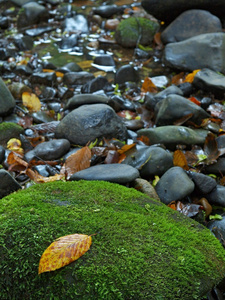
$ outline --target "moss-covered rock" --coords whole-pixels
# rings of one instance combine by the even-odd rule
[[[9,140],[9,139],[14,138],[19,138],[20,134],[22,134],[24,133],[24,129],[20,126],[14,123],[10,122],[4,122],[0,124],[0,145],[4,146],[4,148]]]
[[[120,299],[126,300],[135,299],[180,299],[185,300],[198,299],[223,278],[225,273],[225,252],[218,240],[203,226],[139,192],[116,184],[98,181],[80,181],[76,182],[55,182],[42,185],[35,185],[30,188],[12,194],[2,199],[0,207],[0,299],[7,299],[94,299],[98,300],[103,299],[111,300]],[[71,264],[52,272],[48,272],[38,275],[38,266],[40,257],[46,248],[58,237],[75,233],[93,235],[91,248],[80,258]]]
[[[116,41],[124,47],[132,48],[133,47],[137,46],[137,44],[145,45],[149,45],[153,42],[154,35],[159,28],[159,24],[157,22],[141,17],[131,17],[129,18],[121,21],[117,28],[115,35]]]

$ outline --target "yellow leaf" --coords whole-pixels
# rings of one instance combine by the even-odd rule
[[[45,272],[53,271],[71,263],[76,260],[89,250],[90,246],[91,246],[92,240],[91,236],[86,235],[82,234],[74,234],[61,237],[56,240],[46,249],[42,255],[39,263],[39,267],[38,274]]]
[[[86,69],[92,67],[93,60],[85,60],[87,61],[82,61],[77,63],[82,69]]]
[[[23,148],[21,146],[21,141],[19,139],[14,138],[10,139],[7,143],[7,149],[12,150],[10,151],[14,151],[18,153],[23,154]]]
[[[186,158],[184,154],[181,150],[176,150],[174,153],[173,162],[174,166],[178,166],[186,170],[189,170],[188,164]]]
[[[185,78],[184,82],[187,82],[192,83],[196,74],[200,71],[200,69],[196,69],[198,70],[194,70],[191,74],[190,72]]]
[[[41,109],[41,103],[39,99],[35,94],[28,92],[24,92],[22,95],[22,99],[23,105],[27,107],[29,111],[33,112],[38,111]]]

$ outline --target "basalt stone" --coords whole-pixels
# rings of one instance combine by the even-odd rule
[[[160,147],[150,146],[151,147],[143,146],[138,146],[137,144],[137,146],[133,148],[126,152],[126,157],[123,161],[122,164],[127,164],[132,166],[138,169],[140,172],[141,177],[148,178],[155,175],[159,175],[160,176],[166,172],[169,168],[173,167],[173,158],[171,154],[167,151]]]
[[[27,27],[35,24],[39,24],[41,22],[47,21],[49,16],[49,14],[47,10],[44,6],[37,4],[39,3],[33,2],[28,2],[22,6],[22,8],[19,12],[17,22],[17,27],[20,28]]]
[[[225,245],[225,214],[222,215],[222,220],[213,220],[211,221],[207,224],[207,228],[211,230],[214,235],[215,235],[218,240],[220,240],[224,247]]]
[[[215,179],[211,177],[204,174],[190,171],[188,171],[188,174],[189,176],[195,184],[195,186],[196,190],[202,194],[207,194],[209,193],[216,187],[217,183]]]
[[[192,0],[188,1],[184,0],[176,0],[178,1],[170,0],[142,0],[141,4],[144,9],[150,14],[157,18],[157,19],[162,20],[167,22],[171,22],[173,20],[183,12],[188,10],[191,9],[201,9],[209,11],[214,14],[220,17],[224,17],[225,5],[225,4],[223,0],[213,0],[215,1],[207,0]]]
[[[69,62],[71,63],[68,63],[62,67],[56,68],[56,71],[63,72],[61,73],[76,72],[81,72],[82,70],[82,69],[78,64],[74,62]]]
[[[8,28],[10,24],[9,19],[9,18],[4,16],[0,16],[0,28],[3,29],[3,30]]]
[[[78,36],[77,34],[73,34],[71,35],[67,37],[67,36],[62,38],[62,40],[57,43],[59,48],[60,48],[61,51],[67,51],[67,52],[71,50],[72,50],[72,48],[76,46],[78,42]]]
[[[150,45],[152,42],[155,34],[159,28],[159,24],[157,22],[150,20],[146,18],[138,17],[129,17],[129,18],[122,20],[118,26],[117,27],[115,34],[115,38],[118,44],[119,44],[124,47],[131,48],[137,47],[137,43],[140,43],[142,45]]]
[[[101,55],[96,57],[93,62],[94,64],[102,66],[110,66],[115,67],[115,63],[113,58],[112,55],[110,55],[104,54],[106,55]]]
[[[111,5],[103,5],[93,8],[93,12],[98,15],[99,15],[104,18],[108,18],[114,15],[115,14],[119,13],[123,13],[125,6]]]
[[[116,111],[126,110],[135,111],[136,111],[136,106],[133,101],[128,100],[127,98],[123,98],[122,96],[115,95],[111,97],[109,101],[109,105]]]
[[[182,41],[191,37],[206,33],[222,32],[222,26],[219,18],[213,15],[209,12],[204,10],[196,10],[192,9],[194,10],[189,10],[184,12],[179,16],[163,31],[161,35],[161,39],[164,44]]]
[[[62,25],[62,30],[68,32],[82,32],[86,33],[90,30],[88,28],[88,24],[87,20],[84,15],[78,14],[74,16],[69,18],[66,18],[63,24]]]
[[[24,133],[24,129],[20,126],[14,123],[8,122],[4,122],[0,124],[0,146],[1,144],[4,148],[6,146],[8,141],[12,138],[19,138],[20,134],[22,134]]]
[[[10,173],[5,170],[1,169],[0,172],[0,199],[6,196],[7,195],[11,194],[13,192],[18,190],[22,188],[18,182],[12,177]]]
[[[225,33],[210,33],[206,34],[202,34],[188,39],[180,42],[167,44],[164,50],[164,62],[166,66],[178,69],[192,71],[198,69],[208,68],[213,70],[219,72],[225,73]]]
[[[0,165],[5,159],[5,148],[4,147],[0,145]]]
[[[199,125],[200,125],[203,119],[208,118],[211,116],[203,109],[202,108],[191,101],[181,96],[177,95],[169,95],[167,98],[163,99],[160,103],[160,107],[156,117],[156,125],[159,126],[174,124],[177,121],[190,114],[192,114],[191,121]]]
[[[31,37],[27,36],[24,36],[20,38],[16,38],[14,41],[15,46],[17,47],[19,51],[31,50],[33,47],[33,39]]]
[[[109,97],[103,95],[93,94],[77,94],[79,95],[74,95],[73,97],[69,99],[64,108],[64,110],[69,109],[69,110],[77,108],[82,105],[89,104],[95,104],[99,103],[108,104],[109,102]]]
[[[5,60],[10,57],[14,57],[15,55],[15,51],[12,49],[8,49],[0,47],[0,58],[1,60]]]
[[[41,84],[51,86],[55,84],[57,78],[55,72],[49,72],[43,73],[39,72],[41,73],[33,73],[30,77],[30,79],[31,83],[36,84]]]
[[[51,32],[51,31],[55,30],[55,28],[51,26],[40,26],[37,28],[28,29],[25,31],[26,35],[28,35],[30,37],[34,37],[39,36],[45,33]]]
[[[64,75],[63,80],[64,84],[69,85],[82,85],[86,83],[86,82],[91,80],[94,79],[94,75],[90,73],[85,71],[80,71],[82,72],[69,72]]]
[[[69,151],[70,147],[70,142],[66,139],[54,139],[56,140],[52,140],[38,144],[34,149],[28,152],[24,156],[27,161],[30,161],[33,157],[37,157],[42,159],[45,160],[53,160],[61,158],[64,155]]]
[[[224,174],[225,172],[225,158],[223,157],[219,157],[221,158],[218,158],[217,162],[209,165],[207,166],[205,166],[204,171],[207,173]]]
[[[108,81],[106,77],[100,76],[98,76],[98,77],[91,80],[82,86],[81,91],[83,93],[93,93],[101,90],[108,91],[113,90],[112,86],[111,85]]]
[[[12,95],[2,79],[0,77],[0,112],[0,116],[4,116],[10,114],[13,110],[16,104],[16,103]]]
[[[195,75],[193,83],[196,87],[203,90],[207,92],[213,93],[218,99],[222,99],[224,98],[225,90],[225,76],[209,69],[202,69]]]
[[[203,145],[208,132],[207,130],[194,130],[183,126],[179,126],[167,125],[169,126],[164,126],[153,128],[144,129],[138,130],[138,137],[143,136],[141,135],[148,137],[151,144],[151,145],[156,144],[163,144],[170,149],[175,149],[176,145],[179,144],[185,145],[189,146],[197,144],[198,145]]]
[[[103,164],[101,165],[96,165],[81,171],[75,173],[70,177],[70,181],[79,180],[99,180],[106,181],[114,183],[125,184],[129,183],[133,181],[138,177],[139,177],[139,173],[137,169],[131,166],[122,164]]]
[[[144,179],[140,178],[136,178],[134,181],[134,188],[139,191],[149,196],[149,197],[160,201],[160,200],[154,188],[150,183],[150,182]]]
[[[225,186],[220,185],[218,184],[212,191],[212,192],[206,195],[206,197],[209,203],[211,204],[220,206],[225,207]]]
[[[33,72],[31,68],[27,65],[18,65],[18,67],[17,65],[15,69],[13,69],[13,71],[14,73],[20,75],[28,76],[32,75],[32,71]]]
[[[194,186],[195,188],[193,181],[191,180],[183,169],[179,167],[172,167],[161,177],[157,184],[155,188],[158,195],[161,201],[166,205],[173,201],[181,200],[182,199],[189,195],[194,191]]]
[[[127,131],[122,121],[116,114],[114,110],[109,106],[105,104],[91,104],[89,105],[83,105],[66,115],[59,124],[56,129],[55,136],[58,138],[65,138],[69,140],[72,144],[81,145],[85,145],[89,142],[101,137],[110,138],[117,138],[121,140],[125,140],[127,136]]]
[[[130,64],[128,65],[124,65],[120,67],[117,71],[115,75],[115,83],[118,84],[122,84],[126,82],[137,82],[139,79],[138,71],[131,65]]]

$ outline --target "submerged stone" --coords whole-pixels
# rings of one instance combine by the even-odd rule
[[[61,300],[68,299],[96,299],[100,300],[129,299],[149,300],[162,299],[180,299],[185,300],[200,299],[216,284],[223,278],[225,271],[225,261],[224,250],[219,242],[208,229],[194,221],[137,191],[115,184],[100,181],[96,182],[77,181],[79,182],[58,182],[36,185],[1,199],[0,214],[1,221],[0,240],[0,254],[4,259],[0,260],[1,275],[0,280],[0,299],[48,299],[52,298]],[[38,275],[38,266],[40,258],[45,249],[56,239],[74,233],[92,235],[92,244],[89,250],[81,257],[74,262],[60,269]]]

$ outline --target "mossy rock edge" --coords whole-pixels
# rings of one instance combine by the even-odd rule
[[[185,217],[179,213],[172,210],[161,203],[133,189],[111,183],[98,181],[79,181],[77,182],[57,182],[35,185],[27,189],[9,195],[1,200],[0,211],[0,299],[63,299],[105,299],[110,300],[121,299],[125,300],[136,299],[183,299],[199,299],[225,276],[225,253],[223,248],[209,230],[193,220]],[[48,272],[38,275],[38,266],[40,258],[45,249],[58,237],[75,233],[93,235],[91,248],[81,257],[73,263],[53,272]]]

